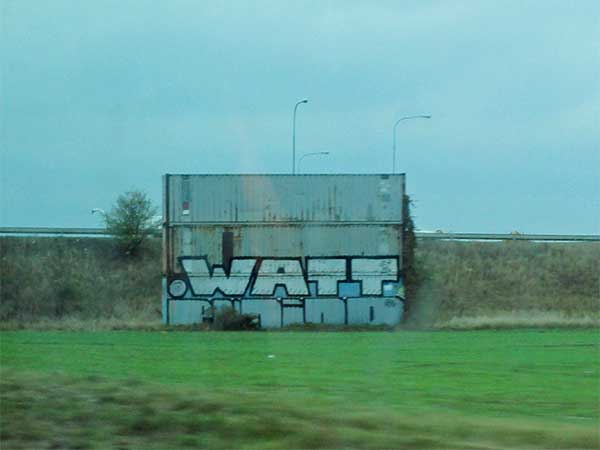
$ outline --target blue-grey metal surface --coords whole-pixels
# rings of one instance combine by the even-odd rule
[[[401,223],[401,201],[405,175],[384,175],[168,175],[168,200],[169,204],[168,219],[170,223],[184,222],[197,223],[252,223],[275,222],[279,223],[336,222],[390,222]]]
[[[248,299],[241,302],[241,312],[245,314],[254,314],[259,317],[261,326],[267,328],[276,328],[281,326],[281,305],[277,300],[269,299],[264,299],[254,300]]]
[[[199,323],[203,322],[203,317],[207,314],[211,306],[210,302],[198,300],[180,300],[176,302],[170,301],[168,303],[169,314],[168,317],[168,323],[181,325]]]
[[[165,295],[170,305],[179,305],[176,312],[170,308],[166,322],[177,323],[185,315],[184,323],[198,319],[198,307],[190,301],[205,300],[216,307],[234,299],[242,312],[258,315],[263,327],[278,327],[296,323],[397,323],[400,317],[403,291],[401,275],[402,233],[402,198],[404,190],[404,175],[167,175],[164,179],[164,248],[166,284]],[[396,308],[382,306],[392,302]]]
[[[348,299],[348,323],[358,324],[387,325],[394,325],[398,323],[402,316],[402,302],[394,298],[389,298],[383,299],[375,297],[365,297],[361,298]]]
[[[233,224],[229,226],[219,225],[190,225],[186,227],[172,227],[172,257],[199,255],[206,256],[211,264],[222,264],[222,237],[224,232],[231,232],[233,236],[233,255],[237,257],[261,257],[266,256],[289,257],[352,255],[396,255],[401,252],[401,224],[383,225],[346,225],[341,223],[315,226],[305,226],[301,224],[283,224],[255,226]]]
[[[306,322],[315,324],[324,323],[341,325],[345,323],[345,305],[343,300],[338,298],[333,299],[324,300],[316,299],[307,299],[305,303],[306,315]]]

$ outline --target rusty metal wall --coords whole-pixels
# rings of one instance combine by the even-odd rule
[[[402,220],[401,206],[404,189],[404,175],[396,175],[167,175],[164,179],[164,215],[168,231],[165,238],[165,272],[177,271],[176,257],[188,255],[206,255],[211,262],[220,264],[223,255],[222,234],[228,231],[233,233],[233,256],[312,256],[401,254]]]
[[[330,224],[302,224],[288,225],[284,224],[246,225],[194,225],[184,226],[180,225],[173,227],[172,251],[171,256],[175,274],[180,272],[181,268],[174,259],[180,256],[199,255],[205,256],[213,264],[222,264],[223,249],[222,244],[222,235],[226,232],[233,232],[233,257],[252,257],[259,256],[282,257],[308,257],[346,255],[376,255],[401,254],[402,224],[383,225],[373,224],[358,225]]]
[[[231,223],[260,222],[348,222],[398,222],[401,217],[401,202],[405,175],[386,175],[168,175],[169,223],[186,222]]]
[[[215,306],[228,304],[229,300],[217,301],[207,293],[217,286],[214,295],[237,296],[240,310],[260,315],[263,326],[276,327],[297,322],[334,323],[397,323],[401,314],[401,302],[394,293],[401,291],[402,217],[402,198],[404,191],[404,175],[385,175],[166,175],[163,180],[164,252],[163,312],[168,323],[189,323],[201,320],[202,309],[196,301],[206,301]],[[243,258],[258,258],[255,270],[273,270],[287,272],[288,279],[287,290],[281,287],[268,298],[256,299],[257,280],[242,292],[235,283],[244,281],[252,261],[242,262]],[[325,271],[319,275],[322,283],[329,283],[328,295],[337,294],[339,298],[322,298],[321,288],[307,284],[310,258],[334,258],[338,256],[348,260],[314,262]],[[292,288],[291,270],[299,270],[305,277],[296,288]],[[393,267],[397,276],[376,278],[383,267]],[[350,274],[350,266],[357,268],[361,281],[356,282],[353,274],[340,279],[340,271]],[[260,263],[262,259],[286,258],[297,260],[277,263]],[[286,305],[283,299],[300,301],[298,305]],[[242,270],[237,278],[230,278],[230,269],[233,277],[237,269]],[[226,283],[231,292],[221,292]],[[359,257],[386,258],[364,260]],[[261,282],[271,283],[272,279],[264,278]],[[238,257],[234,267],[227,266]]]

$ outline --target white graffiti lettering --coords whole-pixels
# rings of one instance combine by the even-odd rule
[[[264,259],[261,263],[255,283],[252,290],[252,295],[273,295],[276,286],[280,285],[286,288],[288,295],[293,296],[305,296],[309,294],[301,265],[299,261],[294,259],[284,260],[286,259]]]
[[[333,295],[337,294],[337,282],[346,280],[346,259],[340,258],[327,258],[319,259],[316,258],[308,260],[307,265],[308,278],[312,281],[317,281],[317,295]]]
[[[349,285],[360,283],[361,295],[368,296],[389,296],[400,291],[401,284],[397,257],[341,257],[306,258],[304,266],[301,258],[232,258],[229,273],[220,265],[213,266],[212,273],[205,258],[181,257],[180,261],[188,281],[192,296],[201,297],[211,297],[219,293],[227,297],[240,297],[244,298],[274,296],[278,287],[283,287],[288,297],[327,296],[340,295],[341,283],[345,283],[346,293]],[[179,298],[184,296],[186,289],[185,284],[180,280],[174,280],[169,288],[172,295]],[[310,292],[308,287],[311,282],[316,283],[316,291]]]
[[[352,259],[352,280],[362,282],[362,291],[363,295],[382,295],[382,289],[383,281],[392,281],[397,278],[398,268],[396,259],[388,258],[374,259]]]
[[[206,260],[202,259],[181,259],[182,265],[188,276],[193,294],[197,296],[209,296],[214,294],[217,290],[228,296],[240,296],[244,294],[251,279],[252,272],[256,263],[256,259],[236,259],[232,260],[229,276],[226,275],[224,269],[218,266],[214,267],[212,275],[210,272]]]

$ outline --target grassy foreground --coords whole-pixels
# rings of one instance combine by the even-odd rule
[[[599,448],[598,423],[600,416],[600,337],[597,329],[583,330],[544,330],[448,332],[316,333],[298,332],[256,333],[112,332],[5,332],[1,333],[1,375],[0,430],[3,448],[198,448]]]

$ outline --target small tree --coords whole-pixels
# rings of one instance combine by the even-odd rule
[[[154,232],[152,220],[157,211],[150,200],[144,192],[133,190],[125,193],[119,196],[115,206],[105,216],[106,227],[110,234],[116,238],[125,254],[132,255],[136,253],[146,238]]]

